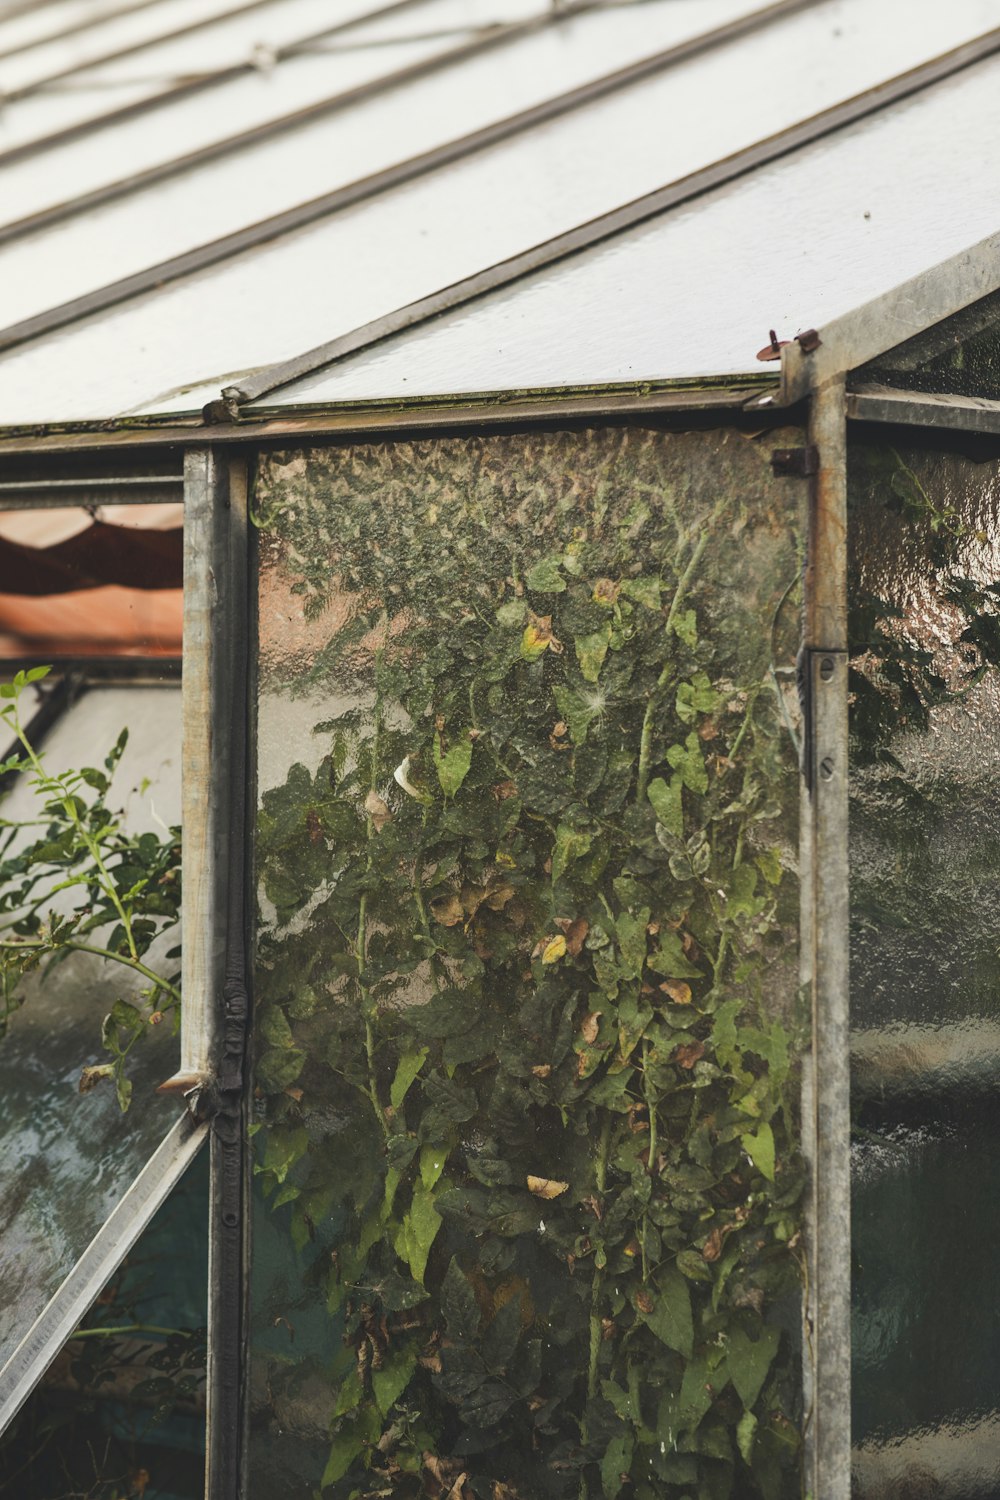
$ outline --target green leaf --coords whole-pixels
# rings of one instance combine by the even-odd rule
[[[561,574],[559,558],[549,557],[539,561],[525,574],[525,583],[528,589],[535,592],[556,593],[565,591],[566,583]]]
[[[523,599],[514,599],[504,604],[497,609],[496,616],[498,623],[506,627],[516,627],[522,625],[527,611],[527,602]]]
[[[471,767],[473,745],[466,730],[445,753],[442,749],[441,736],[439,732],[435,734],[433,745],[433,755],[440,785],[447,798],[454,797],[464,781]]]
[[[684,785],[696,793],[703,794],[708,791],[708,779],[697,733],[693,732],[688,735],[684,746],[674,744],[667,752],[667,761],[679,774]]]
[[[335,1419],[356,1409],[363,1398],[364,1392],[356,1365],[341,1383],[333,1413]]]
[[[730,1378],[745,1407],[749,1410],[755,1403],[776,1355],[780,1340],[780,1330],[771,1324],[763,1326],[756,1341],[752,1340],[743,1328],[737,1325],[730,1329],[726,1360]]]
[[[348,1423],[343,1430],[334,1437],[321,1481],[321,1488],[328,1488],[343,1478],[364,1446],[362,1437],[356,1425]]]
[[[683,643],[692,648],[697,645],[697,619],[696,612],[692,609],[678,611],[671,623],[671,627],[677,636]]]
[[[593,842],[593,834],[580,831],[567,824],[561,823],[557,827],[552,856],[552,882],[557,883],[572,862],[589,852]]]
[[[752,1465],[752,1454],[758,1423],[756,1416],[750,1410],[745,1410],[737,1426],[737,1442],[740,1453],[747,1465]]]
[[[481,1314],[473,1290],[454,1256],[443,1279],[440,1297],[441,1308],[447,1325],[448,1332],[452,1339],[471,1342],[476,1337],[480,1324]]]
[[[676,696],[676,711],[682,721],[689,724],[694,723],[698,715],[711,713],[722,703],[722,696],[715,690],[706,674],[699,671],[689,682],[683,682],[678,685]]]
[[[691,1280],[710,1283],[712,1279],[712,1273],[703,1256],[697,1251],[691,1249],[682,1251],[677,1255],[675,1264],[682,1273]]]
[[[682,940],[679,934],[662,927],[658,937],[658,949],[647,958],[648,967],[667,978],[678,978],[703,977],[701,971],[691,964],[684,954]]]
[[[425,1145],[421,1147],[419,1161],[419,1174],[424,1187],[429,1191],[433,1188],[439,1179],[446,1164],[449,1148],[435,1145]]]
[[[651,575],[644,575],[639,577],[624,581],[621,587],[622,594],[652,611],[659,611],[661,606],[660,597],[662,585],[659,577]]]
[[[673,776],[668,784],[663,778],[655,778],[648,786],[647,795],[659,822],[671,833],[679,837],[683,832],[682,781],[679,776]]]
[[[585,742],[589,728],[598,711],[591,698],[571,687],[557,686],[554,690],[554,695],[560,715],[569,728],[571,738],[575,745],[581,745]]]
[[[767,847],[758,851],[755,856],[755,861],[766,881],[772,885],[778,885],[782,877],[783,869],[779,852],[774,847]]]
[[[775,1150],[773,1134],[770,1124],[765,1121],[760,1124],[756,1132],[740,1135],[741,1143],[757,1168],[769,1181],[773,1181],[775,1173]]]
[[[650,918],[650,909],[646,907],[635,913],[625,912],[619,913],[616,919],[616,932],[623,963],[627,972],[636,978],[640,978],[646,961],[647,947],[647,928]]]
[[[690,1358],[683,1375],[679,1399],[679,1413],[682,1424],[692,1430],[712,1405],[713,1395],[710,1385],[714,1388],[705,1351],[699,1351],[698,1355]]]
[[[422,1285],[428,1257],[443,1219],[434,1206],[433,1194],[420,1183],[415,1187],[409,1212],[405,1214],[395,1244],[396,1252],[409,1266],[413,1279]]]
[[[613,1437],[605,1451],[601,1464],[601,1480],[605,1500],[615,1500],[629,1474],[634,1446],[634,1440],[631,1433]]]
[[[661,1276],[658,1294],[651,1285],[645,1289],[647,1296],[654,1296],[654,1306],[649,1313],[640,1310],[640,1314],[653,1333],[668,1347],[690,1358],[693,1349],[694,1335],[690,1292],[687,1281],[676,1269],[669,1269]]]
[[[400,1058],[390,1090],[390,1102],[393,1109],[398,1110],[402,1104],[410,1087],[418,1075],[428,1054],[428,1049],[424,1047],[417,1050],[404,1053]]]
[[[607,624],[597,631],[590,634],[577,636],[574,643],[574,647],[582,675],[587,681],[596,683],[608,650],[611,638],[611,625]]]
[[[403,1353],[372,1374],[372,1387],[379,1410],[383,1417],[387,1416],[393,1405],[407,1387],[416,1367],[416,1355],[411,1353]]]
[[[51,666],[40,666],[27,670],[24,675],[24,680],[26,684],[40,680],[47,676],[52,670]]]

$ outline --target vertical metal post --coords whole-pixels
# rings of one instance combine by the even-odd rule
[[[208,448],[188,451],[185,461],[185,696],[183,809],[185,902],[182,1072],[175,1083],[189,1086],[193,1110],[212,1121],[208,1323],[209,1331],[206,1500],[235,1500],[240,1490],[246,1240],[244,1057],[248,1007],[245,977],[246,925],[245,921],[247,550],[247,482],[245,462]]]
[[[804,1145],[811,1167],[807,1219],[810,1284],[806,1310],[807,1490],[814,1500],[850,1500],[850,1312],[851,1308],[848,829],[846,395],[842,378],[814,390],[810,403],[809,438],[819,457],[812,485],[806,589],[804,670],[811,722],[802,827],[803,908],[802,979],[812,1004],[812,1051],[806,1065],[803,1092]]]

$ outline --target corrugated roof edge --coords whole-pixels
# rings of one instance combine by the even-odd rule
[[[242,414],[238,422],[205,423],[202,414],[160,414],[81,423],[0,429],[0,456],[134,448],[178,444],[186,446],[291,438],[331,438],[434,430],[612,420],[644,415],[690,417],[727,412],[737,417],[748,411],[759,424],[769,424],[768,409],[760,406],[761,397],[771,395],[771,410],[779,410],[773,399],[780,387],[772,371],[756,375],[594,387],[574,387],[480,393],[466,396],[395,399],[377,402],[345,402],[317,408],[273,408]]]
[[[455,309],[638,226],[672,208],[688,202],[948,78],[1000,51],[1000,26],[975,39],[715,163],[573,229],[371,321],[291,359],[272,364],[238,384],[224,387],[220,399],[206,405],[205,421],[216,423],[237,419],[242,408],[340,360]]]

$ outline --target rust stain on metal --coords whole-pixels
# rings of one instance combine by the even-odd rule
[[[797,334],[795,339],[804,353],[811,353],[821,345],[822,341],[817,329],[809,329]]]

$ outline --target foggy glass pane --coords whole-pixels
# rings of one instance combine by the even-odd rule
[[[433,440],[264,456],[253,504],[260,531],[255,1150],[257,1195],[252,1280],[250,1494],[300,1500],[377,1493],[513,1500],[620,1493],[646,1500],[799,1494],[798,1050],[796,652],[802,483],[772,476],[771,449],[802,434],[662,433],[631,429]]]
[[[1000,864],[1000,709],[996,463],[976,463],[952,453],[857,445],[852,455],[851,649],[852,655],[851,922],[853,1084],[855,1492],[860,1498],[910,1494],[956,1500],[995,1495],[1000,1487],[1000,1321],[995,1249],[1000,1228],[996,1175],[1000,1135],[994,1096],[1000,1061]]]
[[[878,358],[854,373],[851,384],[856,387],[868,388],[875,385],[899,389],[1000,399],[1000,294],[993,294]]]

